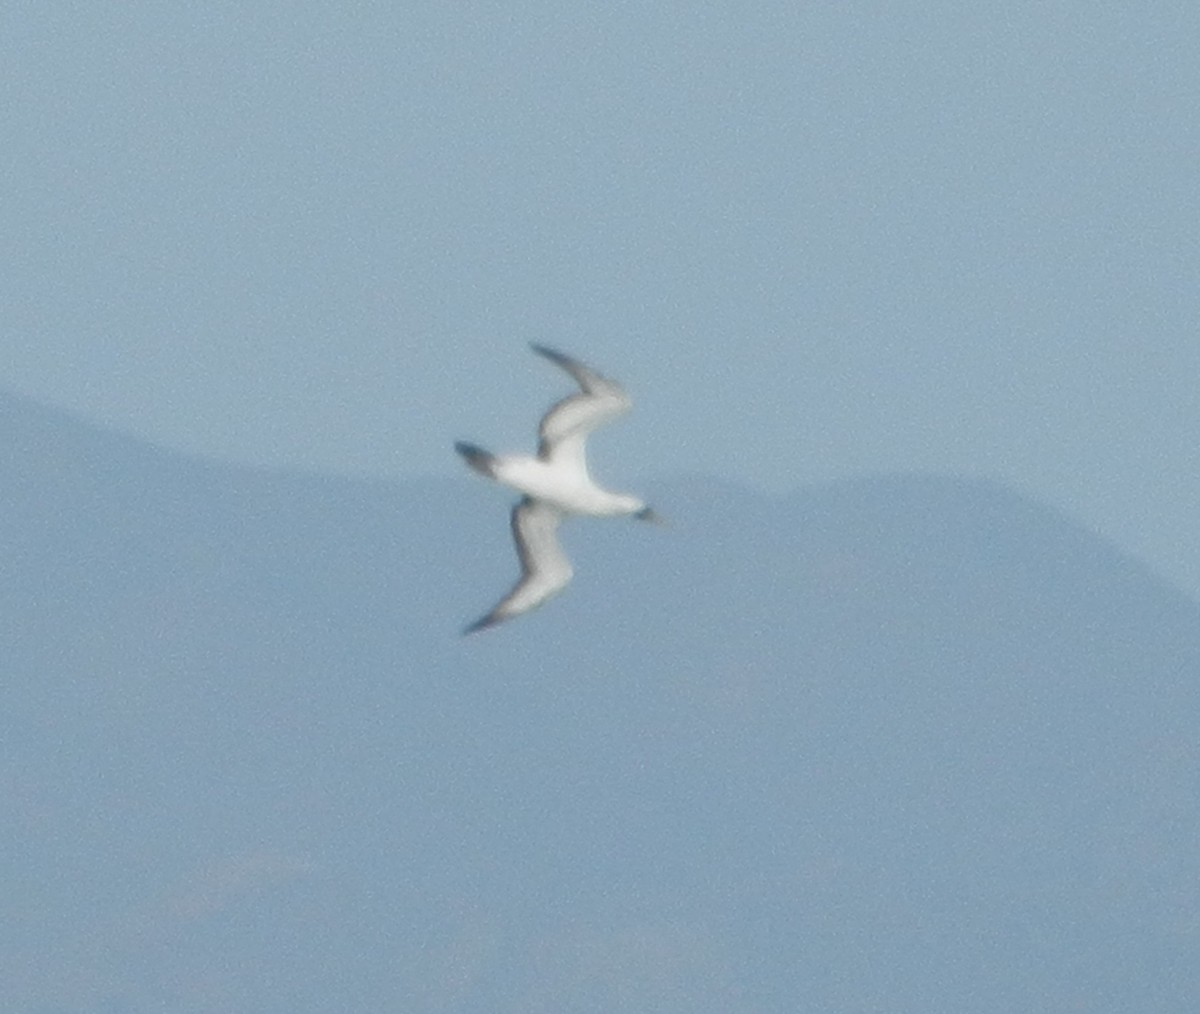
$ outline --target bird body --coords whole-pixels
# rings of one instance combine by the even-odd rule
[[[454,447],[472,469],[523,494],[512,513],[511,525],[522,573],[517,583],[492,611],[465,629],[464,634],[484,629],[533,609],[563,589],[574,574],[557,538],[558,526],[566,516],[618,517],[629,516],[648,521],[660,520],[640,497],[605,490],[592,480],[586,465],[585,441],[595,428],[628,412],[632,403],[618,384],[570,357],[541,345],[532,345],[533,350],[570,373],[581,389],[553,405],[540,422],[538,455],[494,455],[473,444],[458,442]]]
[[[631,515],[646,505],[637,497],[611,492],[596,485],[584,471],[577,473],[534,457],[513,455],[495,458],[493,475],[495,479],[533,499],[552,505],[564,514],[610,517]]]

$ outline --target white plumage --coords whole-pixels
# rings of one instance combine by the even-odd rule
[[[523,494],[522,500],[513,508],[511,525],[522,573],[514,587],[491,611],[467,627],[464,634],[481,630],[533,609],[564,588],[574,573],[556,535],[562,518],[571,514],[604,517],[630,516],[656,522],[660,518],[638,497],[604,490],[591,479],[586,462],[586,438],[595,428],[628,412],[632,403],[619,385],[576,360],[557,351],[535,344],[533,350],[570,373],[581,389],[553,405],[540,422],[538,455],[493,455],[470,443],[458,442],[455,447],[473,469]]]

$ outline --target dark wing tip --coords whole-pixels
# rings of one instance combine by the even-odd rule
[[[556,350],[542,344],[531,342],[530,347],[534,352],[561,366],[574,362],[568,356]]]
[[[586,394],[596,394],[602,389],[620,392],[619,385],[593,368],[566,354],[539,343],[530,343],[531,349],[561,368],[571,376]]]
[[[505,617],[496,615],[498,614],[491,612],[465,627],[462,631],[462,636],[467,636],[499,624]]]
[[[597,371],[569,355],[544,345],[536,343],[530,343],[530,349],[552,362],[569,373],[583,386],[585,379],[603,379]]]

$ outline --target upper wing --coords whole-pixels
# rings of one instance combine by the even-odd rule
[[[565,587],[573,575],[573,570],[558,541],[557,531],[562,515],[557,509],[543,502],[525,497],[513,510],[510,523],[522,571],[521,577],[507,595],[486,615],[467,627],[464,635],[492,626],[537,607]]]
[[[553,405],[541,420],[539,431],[539,458],[553,462],[572,462],[579,468],[584,468],[584,439],[595,428],[628,412],[631,407],[631,400],[618,384],[563,353],[535,344],[533,350],[567,371],[580,386],[581,392],[567,397]]]

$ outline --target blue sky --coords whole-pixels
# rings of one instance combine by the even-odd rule
[[[6,144],[0,170],[0,385],[169,445],[234,460],[406,478],[460,470],[449,443],[466,437],[497,448],[531,445],[537,413],[562,390],[562,377],[526,352],[530,339],[560,346],[627,382],[638,412],[595,442],[602,473],[618,478],[704,472],[774,490],[874,471],[921,470],[994,476],[1061,507],[1200,595],[1200,398],[1200,212],[1194,189],[1200,154],[1200,8],[1183,4],[959,4],[923,2],[727,5],[369,4],[10,5],[0,17],[0,124]]]

